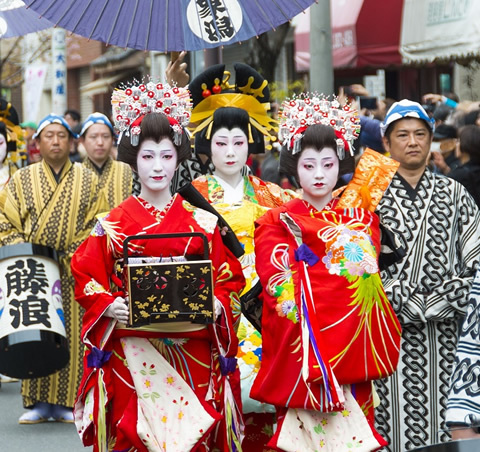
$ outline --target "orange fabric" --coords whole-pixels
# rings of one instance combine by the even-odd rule
[[[341,196],[337,207],[342,208],[359,207],[374,212],[384,193],[391,181],[400,164],[396,161],[377,152],[370,149],[366,149],[359,161],[352,179],[348,184]]]

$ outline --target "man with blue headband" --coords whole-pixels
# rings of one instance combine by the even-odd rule
[[[383,285],[403,327],[402,349],[396,373],[388,379],[376,381],[376,385],[381,404],[376,413],[377,430],[389,441],[389,450],[393,452],[411,450],[416,447],[450,440],[444,420],[449,382],[457,341],[458,321],[464,316],[473,279],[480,258],[480,213],[473,199],[459,183],[442,175],[434,174],[428,167],[434,124],[420,104],[406,99],[392,105],[381,126],[385,150],[401,165],[377,208],[382,222],[396,232],[407,254],[401,260],[389,266],[382,274]]]
[[[21,416],[18,423],[29,424],[45,422],[51,419],[60,422],[73,422],[72,409],[81,375],[83,359],[83,346],[80,340],[82,313],[74,298],[74,281],[70,268],[71,257],[76,249],[88,235],[95,224],[97,214],[108,209],[103,192],[98,190],[98,178],[94,173],[78,163],[73,164],[69,159],[70,143],[76,137],[63,117],[52,113],[40,121],[35,137],[43,160],[28,166],[18,171],[13,175],[5,189],[0,192],[0,246],[27,242],[54,248],[58,256],[61,278],[61,291],[65,326],[70,356],[68,364],[60,371],[45,377],[22,380],[22,393],[24,406],[31,409]],[[18,360],[25,359],[19,355]]]
[[[112,125],[109,119],[104,114],[96,112],[88,116],[82,125],[80,136],[80,141],[84,146],[88,157],[83,161],[83,165],[97,174],[99,181],[98,189],[105,192],[110,210],[116,207],[132,193],[132,174],[131,167],[124,163],[112,159],[111,154],[115,133]]]

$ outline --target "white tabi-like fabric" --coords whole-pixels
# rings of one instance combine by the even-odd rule
[[[190,451],[210,427],[215,423],[215,419],[205,410],[192,389],[146,338],[129,337],[120,339],[127,360],[137,394],[138,400],[138,410],[137,433],[150,452],[167,452]]]
[[[313,451],[332,452],[347,451],[370,452],[378,449],[380,445],[375,438],[362,410],[352,395],[350,390],[345,385],[344,389],[345,399],[345,407],[343,411],[326,413],[311,410],[297,409],[288,409],[277,443],[278,447],[287,452],[298,452]]]

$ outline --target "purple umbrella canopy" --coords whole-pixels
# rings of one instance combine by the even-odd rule
[[[100,41],[120,47],[148,50],[165,51],[198,50],[241,42],[275,28],[291,19],[318,0],[23,0],[30,8],[56,25],[87,38]]]
[[[25,4],[19,0],[0,0],[0,38],[8,38],[22,36],[34,32],[53,27],[52,23],[45,19],[39,18],[38,14],[31,10],[26,9]]]

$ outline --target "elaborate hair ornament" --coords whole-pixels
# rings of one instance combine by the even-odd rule
[[[111,100],[114,124],[121,137],[124,132],[130,137],[132,146],[137,146],[139,142],[140,124],[146,114],[153,113],[161,113],[167,116],[174,134],[174,144],[179,145],[186,127],[190,121],[192,104],[189,91],[185,88],[170,85],[166,83],[155,83],[151,80],[145,83],[135,82],[129,86],[122,85],[113,91]]]
[[[249,143],[253,143],[252,127],[256,129],[269,141],[275,141],[279,123],[268,115],[270,108],[270,94],[267,81],[251,67],[242,63],[234,63],[235,75],[235,84],[228,83],[232,74],[226,70],[223,64],[212,66],[198,76],[190,83],[189,88],[192,93],[194,108],[193,106],[190,128],[192,136],[205,130],[205,138],[210,141],[213,125],[213,117],[216,110],[223,107],[232,107],[246,110],[249,116],[248,135]]]
[[[19,120],[17,111],[10,102],[3,98],[0,98],[0,122],[4,122],[7,136],[7,160],[15,164],[20,160],[26,160],[26,150],[23,130],[19,124]]]
[[[360,120],[357,111],[352,109],[348,103],[342,107],[336,98],[330,101],[328,97],[314,93],[301,93],[300,95],[284,100],[281,106],[279,114],[280,118],[279,137],[280,142],[290,150],[294,154],[301,150],[301,140],[306,129],[313,124],[322,124],[333,128],[337,137],[337,155],[340,160],[345,159],[345,151],[349,151],[353,157],[353,143],[360,133]]]
[[[206,97],[202,103],[197,105],[192,113],[192,124],[198,124],[198,126],[192,130],[192,136],[205,128],[210,131],[213,124],[213,115],[216,110],[223,107],[231,107],[240,108],[246,110],[250,117],[250,124],[261,132],[267,138],[274,142],[276,138],[274,133],[277,129],[275,120],[269,117],[267,113],[270,107],[270,103],[261,103],[257,100],[253,96],[239,93],[223,93],[216,95],[210,95]],[[206,139],[210,139],[209,132]]]

